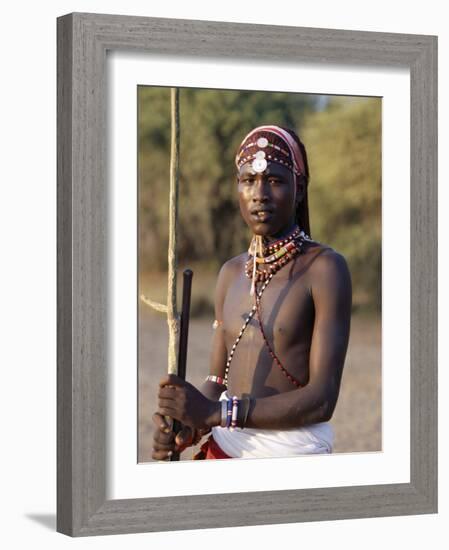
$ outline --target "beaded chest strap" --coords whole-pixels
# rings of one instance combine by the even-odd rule
[[[261,298],[264,291],[273,277],[275,273],[285,265],[297,255],[303,253],[304,241],[312,240],[302,231],[296,228],[291,234],[284,239],[271,244],[266,250],[269,255],[257,258],[256,253],[251,257],[251,250],[256,250],[250,246],[249,253],[250,257],[245,266],[245,273],[248,278],[254,278],[254,272],[256,273],[255,278],[255,285],[258,281],[263,283],[260,290],[254,292],[255,302],[251,310],[247,316],[239,333],[230,351],[226,364],[224,379],[224,383],[227,387],[229,370],[233,356],[246,328],[256,313],[263,340],[271,356],[281,371],[295,386],[300,387],[301,383],[296,379],[285,369],[275,353],[267,338],[262,322],[260,308]],[[257,267],[263,265],[268,268],[255,271]]]

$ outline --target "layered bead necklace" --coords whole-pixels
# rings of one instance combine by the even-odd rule
[[[256,282],[268,280],[269,275],[275,273],[283,266],[300,253],[304,240],[311,240],[297,226],[287,237],[278,240],[263,248],[261,237],[254,236],[248,252],[249,258],[245,265],[245,273],[248,278],[254,278]],[[257,270],[257,266],[265,266],[261,269]],[[267,256],[263,255],[266,250]]]
[[[261,319],[260,303],[262,295],[275,273],[303,251],[304,242],[312,239],[296,226],[290,234],[264,247],[261,236],[254,236],[248,251],[248,259],[245,265],[245,274],[252,282],[250,294],[255,296],[255,303],[246,318],[228,357],[225,370],[224,383],[227,387],[228,381],[228,374],[233,356],[246,328],[256,313],[263,340],[271,356],[284,375],[297,387],[301,387],[301,383],[285,369],[276,355],[267,338]],[[261,289],[257,290],[257,282],[263,282]]]

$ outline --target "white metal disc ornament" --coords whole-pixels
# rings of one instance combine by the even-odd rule
[[[255,158],[262,158],[262,159],[266,157],[266,153],[263,151],[257,151],[255,154]]]
[[[252,167],[254,171],[258,173],[262,173],[267,167],[267,162],[265,158],[255,158],[252,163]]]
[[[268,142],[267,138],[263,137],[260,137],[256,142],[258,147],[263,148],[267,147],[268,143]]]

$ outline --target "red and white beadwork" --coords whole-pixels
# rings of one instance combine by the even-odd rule
[[[209,375],[206,377],[206,381],[208,381],[216,383],[222,385],[226,385],[225,382],[224,378],[219,376],[213,375]]]

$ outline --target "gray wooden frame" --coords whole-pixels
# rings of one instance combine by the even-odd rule
[[[74,536],[188,529],[431,513],[437,511],[437,37],[430,36],[256,25],[75,13],[58,18],[58,385],[57,531]],[[242,58],[408,67],[411,74],[411,470],[411,483],[333,488],[118,500],[106,500],[106,404],[105,387],[107,376],[107,245],[108,241],[106,151],[106,54],[108,50],[131,50],[150,53],[235,59]]]

